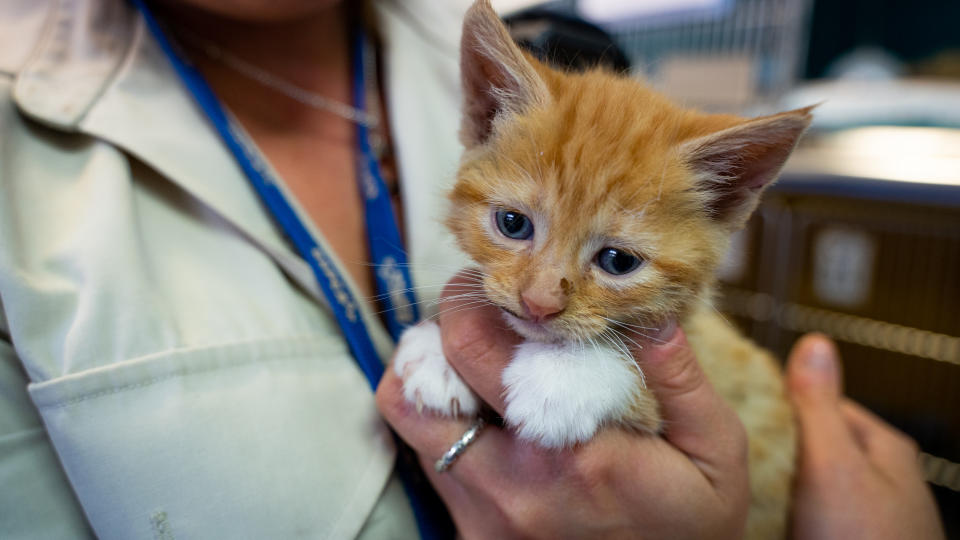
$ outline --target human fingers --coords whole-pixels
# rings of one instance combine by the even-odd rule
[[[841,388],[841,378],[838,353],[831,340],[821,334],[809,334],[801,339],[793,348],[787,362],[787,386],[799,421],[801,434],[801,455],[812,464],[854,459],[861,453],[852,433],[840,410]]]
[[[890,425],[861,405],[845,398],[841,403],[841,411],[848,424],[854,432],[870,460],[883,471],[891,473],[897,478],[907,475],[917,476],[921,472],[918,459],[919,451],[915,442],[909,437]]]
[[[731,463],[746,467],[747,449],[745,429],[734,412],[722,399],[707,379],[690,346],[682,329],[671,323],[660,332],[656,342],[652,342],[637,354],[648,385],[658,400],[664,422],[664,437],[673,445],[691,457],[708,477],[715,480],[731,471]]]
[[[895,530],[899,524],[903,531],[898,537],[941,539],[945,536],[932,492],[927,484],[918,458],[919,449],[912,439],[887,423],[864,407],[846,398],[841,404],[841,410],[847,422],[862,441],[867,458],[873,466],[874,476],[885,480],[889,491],[883,495],[896,502],[895,517],[886,530]]]
[[[488,404],[502,416],[505,409],[502,387],[501,375],[512,357],[514,349],[520,341],[519,337],[508,328],[499,309],[492,305],[477,304],[476,298],[458,295],[465,287],[476,286],[476,278],[467,272],[460,272],[450,281],[442,294],[441,314],[439,320],[445,357],[472,389]]]
[[[382,416],[400,437],[417,452],[428,475],[434,477],[433,464],[457,441],[470,429],[474,420],[461,417],[450,417],[438,415],[427,411],[420,411],[404,397],[403,382],[393,369],[387,369],[376,390],[376,404]],[[486,425],[480,429],[477,437],[457,459],[447,472],[448,476],[457,475],[462,469],[469,469],[472,460],[488,461],[500,452],[502,431],[495,426]]]
[[[832,341],[825,335],[813,333],[804,336],[795,344],[788,359],[787,368],[787,376],[792,398],[808,407],[834,406],[840,399],[842,392],[842,384],[838,353]]]

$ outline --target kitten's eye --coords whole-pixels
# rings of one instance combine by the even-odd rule
[[[530,238],[533,234],[533,225],[528,217],[516,211],[504,210],[500,210],[496,212],[496,220],[499,230],[507,237],[512,239],[523,240]]]
[[[599,267],[606,272],[613,275],[623,275],[631,272],[640,266],[642,261],[638,257],[621,250],[607,247],[600,250],[596,257],[596,262]]]

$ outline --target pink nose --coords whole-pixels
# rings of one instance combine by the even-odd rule
[[[521,303],[525,313],[529,317],[535,322],[542,322],[553,318],[562,311],[566,306],[566,299],[558,295],[539,295],[532,291],[526,291],[521,294]]]

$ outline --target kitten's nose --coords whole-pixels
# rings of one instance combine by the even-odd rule
[[[521,293],[521,304],[524,310],[525,314],[535,322],[544,322],[557,316],[566,307],[567,299],[565,295],[547,291],[539,291],[535,289],[531,289]]]

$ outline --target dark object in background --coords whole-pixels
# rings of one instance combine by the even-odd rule
[[[544,8],[533,8],[510,15],[504,18],[513,39],[523,48],[529,51],[539,59],[561,69],[582,70],[600,65],[607,67],[617,72],[627,72],[631,65],[624,52],[605,31],[596,26],[581,19]]]
[[[953,0],[886,0],[879,2],[864,0],[851,1],[815,0],[813,13],[805,78],[818,78],[824,76],[829,66],[839,57],[859,47],[881,48],[910,65],[931,61],[938,55],[953,50],[960,50],[960,33],[957,29],[957,22],[960,18],[960,2]]]

